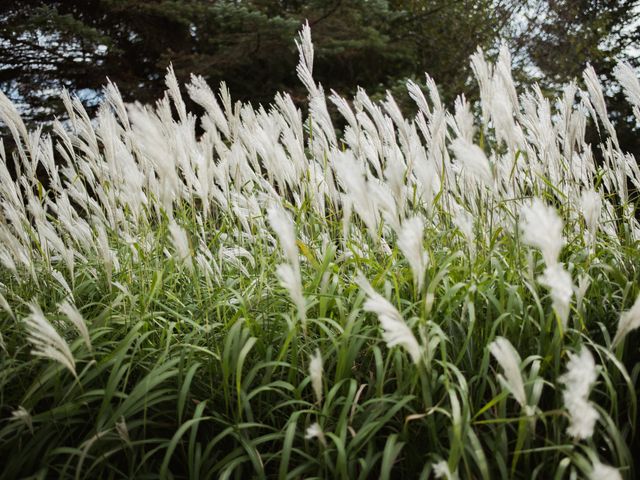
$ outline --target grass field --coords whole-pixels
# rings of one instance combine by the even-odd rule
[[[585,92],[570,84],[559,99],[546,99],[538,89],[516,93],[506,49],[493,64],[480,51],[471,59],[482,100],[473,106],[460,97],[452,111],[446,111],[429,77],[425,91],[411,82],[407,89],[419,112],[406,119],[391,96],[374,103],[362,90],[350,101],[326,92],[313,79],[313,47],[307,26],[300,32],[298,75],[309,91],[309,115],[304,117],[285,93],[264,109],[234,103],[224,85],[216,94],[197,76],[183,89],[169,70],[166,95],[154,108],[123,104],[115,85],[108,85],[98,117],[90,119],[79,102],[65,96],[70,120],[55,124],[53,136],[28,131],[8,98],[0,97],[0,114],[17,147],[0,151],[0,478],[321,478],[634,479],[638,473],[638,427],[640,292],[640,226],[636,209],[640,172],[636,159],[621,150],[594,70],[584,71]],[[640,83],[630,67],[620,64],[616,74],[640,121]],[[598,126],[600,144],[585,143],[585,128],[591,121]],[[186,110],[183,92],[204,109],[199,119]],[[345,127],[337,131],[328,109],[336,109]]]

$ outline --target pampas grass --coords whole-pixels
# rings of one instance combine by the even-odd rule
[[[32,345],[31,354],[35,356],[58,362],[68,369],[76,377],[75,360],[69,346],[52,325],[45,317],[40,307],[33,301],[29,306],[31,313],[24,321],[28,334],[28,340]]]
[[[314,49],[308,24],[297,39],[300,79],[309,91],[305,114],[286,92],[261,106],[238,103],[223,83],[217,90],[195,75],[185,87],[170,69],[165,96],[153,105],[125,104],[115,85],[110,84],[93,119],[78,100],[63,93],[68,119],[54,122],[52,132],[28,131],[9,98],[0,94],[0,116],[13,138],[11,152],[0,142],[0,333],[0,455],[3,478],[432,478],[637,478],[637,442],[640,227],[636,200],[640,174],[636,159],[621,147],[603,93],[619,87],[601,84],[593,67],[586,70],[583,89],[573,82],[552,99],[536,87],[519,91],[512,80],[509,49],[503,45],[493,63],[479,50],[470,59],[480,95],[473,101],[458,96],[449,112],[433,78],[408,82],[406,100],[415,102],[415,113],[406,114],[391,93],[376,101],[361,90],[347,99],[314,80]],[[630,66],[620,65],[615,74],[640,119],[637,78]],[[187,96],[201,108],[199,116],[189,111]],[[598,135],[585,138],[592,126]]]

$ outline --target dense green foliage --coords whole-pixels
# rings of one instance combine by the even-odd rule
[[[426,96],[415,83],[407,85],[418,114],[403,118],[392,96],[376,104],[363,92],[350,101],[330,96],[346,126],[338,135],[327,112],[327,97],[312,77],[314,51],[306,28],[300,37],[298,74],[309,92],[309,115],[304,117],[287,94],[278,95],[268,110],[233,102],[224,88],[216,96],[202,79],[194,78],[185,91],[206,112],[198,119],[188,112],[173,71],[166,76],[167,95],[153,109],[125,104],[112,84],[93,122],[80,103],[64,96],[70,122],[54,122],[53,137],[28,130],[9,99],[0,95],[0,116],[14,135],[15,150],[0,150],[0,470],[1,478],[483,478],[636,478],[640,362],[636,329],[640,324],[640,224],[627,185],[640,186],[637,161],[620,149],[594,71],[584,72],[589,92],[567,88],[553,108],[538,89],[517,97],[505,49],[494,66],[477,54],[472,60],[479,83],[483,122],[475,126],[469,105],[459,98],[453,113],[446,112],[434,83],[428,80]],[[617,75],[640,118],[640,85],[629,66],[618,66]],[[599,124],[605,163],[594,163],[593,147],[583,139],[587,120]]]

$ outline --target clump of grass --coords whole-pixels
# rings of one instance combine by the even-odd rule
[[[552,102],[537,89],[518,95],[511,79],[508,51],[502,51],[496,64],[489,64],[480,51],[471,60],[481,91],[481,122],[473,123],[472,106],[460,96],[452,113],[445,110],[434,82],[428,76],[426,95],[414,82],[407,85],[419,113],[405,119],[391,96],[375,103],[362,90],[350,101],[326,93],[313,79],[313,49],[309,27],[302,28],[298,74],[309,91],[309,114],[305,119],[287,94],[278,94],[271,106],[256,108],[233,101],[224,84],[216,95],[201,78],[193,78],[186,91],[206,112],[199,118],[188,112],[172,70],[167,75],[167,94],[154,108],[124,104],[115,86],[108,85],[98,116],[92,121],[79,103],[65,94],[69,122],[55,123],[53,136],[27,131],[10,100],[0,95],[0,115],[14,136],[16,151],[0,150],[0,399],[0,454],[3,478],[415,478],[634,478],[639,466],[631,451],[637,450],[639,243],[636,196],[640,175],[636,159],[620,149],[595,72],[586,70],[586,93],[571,84]],[[616,71],[629,100],[640,113],[638,82],[627,65]],[[587,144],[583,135],[588,121],[601,125],[599,147]],[[347,125],[337,133],[328,114],[327,100],[335,104]],[[595,162],[594,148],[600,148],[602,163]],[[590,417],[579,419],[576,404]]]

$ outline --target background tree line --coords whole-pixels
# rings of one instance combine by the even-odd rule
[[[293,38],[305,18],[312,26],[316,53],[315,77],[326,87],[348,96],[359,86],[374,94],[383,95],[386,90],[402,94],[407,77],[421,83],[427,71],[436,81],[446,102],[463,92],[472,100],[477,88],[471,79],[468,58],[478,46],[492,53],[501,42],[507,42],[513,54],[516,80],[522,84],[537,82],[550,94],[572,78],[579,78],[588,61],[604,77],[609,77],[616,62],[622,58],[638,68],[640,55],[639,0],[187,0],[2,0],[0,11],[0,89],[18,103],[31,125],[64,113],[58,94],[63,87],[78,95],[89,108],[95,107],[107,78],[115,82],[128,101],[152,102],[162,94],[166,67],[172,63],[179,78],[185,81],[192,72],[202,75],[214,86],[224,79],[235,99],[268,104],[276,91],[287,90],[302,107],[306,94],[296,75],[297,55]],[[615,117],[625,149],[640,157],[640,139],[631,113],[618,90],[607,91],[611,113]]]

